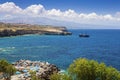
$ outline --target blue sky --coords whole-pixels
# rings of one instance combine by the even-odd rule
[[[79,24],[86,24],[91,26],[89,28],[103,28],[112,29],[110,28],[120,29],[120,0],[0,0],[0,21],[4,21],[16,23],[23,22],[25,23],[40,24],[55,25],[70,26],[73,28],[76,28],[72,26],[77,26],[78,29]],[[95,26],[93,27],[91,25],[100,25],[96,27]],[[107,26],[108,27],[103,27],[103,26]],[[102,27],[100,26],[103,25]]]
[[[51,9],[54,8],[59,9],[65,11],[63,10],[71,9],[75,10],[77,12],[87,12],[85,13],[95,12],[99,14],[100,13],[104,14],[107,13],[114,13],[118,11],[120,11],[120,0],[0,0],[0,3],[10,2],[14,2],[14,3],[22,8],[25,8],[30,5],[35,4],[40,4],[45,5],[43,6],[47,9]]]

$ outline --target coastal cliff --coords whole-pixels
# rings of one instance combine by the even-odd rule
[[[32,34],[48,35],[70,35],[73,33],[66,31],[68,30],[64,27],[60,27],[47,25],[38,25],[24,24],[20,24],[6,23],[0,23],[0,37],[15,36],[19,35]]]

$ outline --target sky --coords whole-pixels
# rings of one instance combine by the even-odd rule
[[[120,0],[0,0],[0,21],[16,22],[21,22],[37,24],[40,23],[54,25],[61,25],[66,26],[66,24],[71,23],[70,25],[73,25],[69,27],[75,28],[74,27],[75,25],[77,26],[80,24],[87,24],[87,26],[90,25],[98,25],[100,26],[89,27],[92,28],[111,28],[120,29]],[[110,26],[108,27],[102,27],[99,25],[106,26]],[[68,24],[67,26],[69,26]],[[79,26],[78,28],[80,28]]]

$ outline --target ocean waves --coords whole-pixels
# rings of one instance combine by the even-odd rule
[[[0,48],[0,54],[8,54],[12,53],[15,49],[15,47],[3,47],[5,48]]]

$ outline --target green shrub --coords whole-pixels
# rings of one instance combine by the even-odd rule
[[[38,77],[37,75],[36,77],[36,72],[34,71],[30,71],[31,79],[32,80],[43,80],[39,78]]]
[[[116,68],[111,67],[107,67],[104,63],[100,63],[100,65],[97,61],[91,60],[90,60],[83,58],[81,58],[76,60],[69,66],[68,71],[69,75],[71,76],[73,80],[120,80],[120,72],[115,69]]]
[[[0,60],[0,72],[4,73],[3,74],[3,76],[6,80],[10,80],[11,79],[11,75],[13,75],[16,71],[16,69],[9,63],[5,60]]]
[[[86,58],[81,58],[76,60],[69,66],[68,70],[68,74],[53,74],[50,78],[50,80],[120,80],[120,72],[116,70],[116,69],[112,67],[108,67],[103,63],[98,63],[97,61],[85,59]]]
[[[50,80],[72,80],[72,79],[69,75],[65,74],[54,73],[54,74],[50,76]]]

